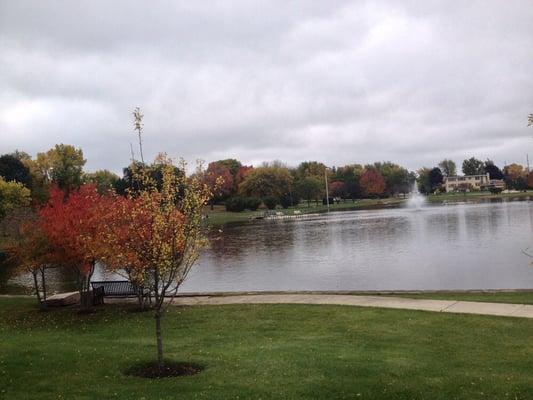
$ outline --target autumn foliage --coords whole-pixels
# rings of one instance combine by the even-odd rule
[[[204,174],[204,182],[209,188],[213,194],[215,198],[223,198],[229,196],[232,192],[234,185],[234,180],[232,175],[229,169],[225,166],[221,164],[212,162],[208,165],[207,169]]]
[[[52,190],[49,201],[39,212],[41,226],[55,250],[60,256],[64,264],[74,265],[86,274],[90,265],[100,258],[99,245],[101,241],[100,226],[105,218],[105,214],[109,212],[109,207],[112,203],[112,198],[98,194],[95,185],[82,185],[77,191],[71,192],[66,198],[64,192],[57,188]]]
[[[96,185],[83,185],[76,191],[72,191],[67,195],[61,190],[56,188],[51,191],[49,201],[39,212],[38,226],[46,236],[50,246],[53,250],[53,261],[57,264],[72,268],[77,273],[79,290],[85,305],[89,305],[89,300],[87,294],[89,290],[90,279],[94,271],[96,262],[102,260],[106,253],[106,244],[101,233],[104,227],[112,217],[116,197],[110,194],[102,195],[98,194]]]
[[[234,185],[237,191],[239,185],[243,182],[247,175],[253,170],[253,166],[240,166],[235,176],[234,181]]]
[[[367,196],[379,196],[383,194],[385,190],[385,182],[383,176],[376,170],[372,168],[366,168],[363,173],[360,180],[360,184],[363,191]]]
[[[7,251],[11,260],[19,269],[22,273],[30,273],[33,278],[34,291],[39,305],[42,309],[46,308],[47,291],[46,282],[46,269],[50,266],[54,265],[58,261],[57,256],[50,244],[46,235],[41,228],[40,224],[32,216],[20,225],[18,234],[15,240],[7,245]]]
[[[345,197],[345,196],[347,192],[347,188],[345,183],[340,181],[334,181],[329,184],[329,192],[330,196],[337,197]]]

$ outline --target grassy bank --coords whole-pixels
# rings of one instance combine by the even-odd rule
[[[516,193],[492,194],[489,192],[474,192],[463,194],[452,193],[446,194],[431,195],[427,196],[427,200],[431,203],[475,201],[504,200],[516,200],[525,199],[529,197],[533,198],[533,191]],[[403,198],[387,198],[383,199],[360,199],[353,202],[349,200],[335,204],[330,205],[331,211],[339,211],[360,210],[401,206],[407,200]],[[227,223],[248,221],[252,217],[263,213],[265,210],[237,212],[226,212],[224,206],[216,205],[213,210],[206,208],[205,213],[209,218],[210,225],[219,225]],[[303,213],[321,213],[327,211],[327,207],[321,204],[311,203],[308,207],[307,203],[303,203],[296,207],[291,207],[287,209],[280,209],[276,210],[290,215],[297,210]]]
[[[520,199],[524,199],[529,197],[533,197],[533,191],[525,191],[527,192],[493,194],[489,192],[473,192],[461,194],[462,193],[446,193],[428,196],[428,201],[433,202],[452,202],[473,201],[480,200],[478,201],[495,200],[501,199],[503,200]]]
[[[79,315],[68,309],[43,313],[35,312],[31,300],[0,298],[0,398],[19,399],[83,399],[106,398],[129,399],[232,399],[237,398],[290,399],[366,399],[528,399],[533,397],[533,349],[531,335],[533,320],[335,306],[281,305],[249,305],[173,308],[164,316],[164,334],[168,358],[199,363],[207,368],[199,375],[154,381],[124,376],[123,371],[133,363],[153,358],[155,354],[152,313],[132,313],[123,308],[107,306],[93,315]]]
[[[401,204],[406,200],[402,198],[387,198],[385,199],[361,199],[354,202],[350,200],[330,205],[330,210],[335,211],[362,210],[367,209],[393,207]],[[205,209],[205,214],[208,215],[209,223],[213,225],[217,225],[232,222],[238,222],[247,221],[251,217],[263,214],[266,209],[262,209],[254,212],[249,211],[239,212],[229,212],[225,211],[225,207],[218,205],[212,211],[209,207]],[[303,203],[296,207],[290,207],[287,209],[280,209],[275,210],[291,215],[296,211],[306,214],[313,213],[322,213],[327,211],[327,206],[313,202],[308,205]]]
[[[419,299],[452,300],[486,302],[502,303],[525,304],[533,304],[533,291],[525,291],[507,292],[501,291],[503,292],[482,292],[484,293],[470,292],[442,293],[398,293],[391,296]]]

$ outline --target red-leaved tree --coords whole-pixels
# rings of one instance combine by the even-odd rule
[[[329,184],[329,194],[334,197],[338,197],[343,198],[346,196],[347,192],[347,188],[345,183],[340,181],[334,181]]]
[[[253,166],[240,166],[236,174],[234,181],[235,191],[237,191],[239,186],[244,180],[249,173],[253,170]]]
[[[233,177],[229,169],[225,166],[221,164],[212,162],[208,166],[207,170],[205,172],[203,181],[211,191],[213,195],[211,199],[211,209],[213,209],[213,205],[215,201],[219,200],[231,195],[234,185]]]
[[[376,169],[372,168],[366,168],[363,173],[361,177],[359,182],[364,194],[368,196],[379,196],[383,194],[385,190],[385,182],[383,176]]]
[[[105,247],[105,243],[101,234],[102,228],[106,223],[113,208],[115,197],[111,195],[99,195],[95,185],[82,185],[79,190],[71,192],[66,197],[64,192],[56,188],[52,190],[49,201],[39,212],[39,224],[54,252],[54,257],[58,263],[73,269],[76,273],[81,300],[86,309],[91,303],[88,295],[90,288],[90,280],[94,271],[96,262],[102,259]]]

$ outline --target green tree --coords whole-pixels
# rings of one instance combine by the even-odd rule
[[[471,159],[467,159],[463,161],[462,168],[464,175],[480,175],[485,174],[484,163],[480,160],[479,160],[474,157],[469,158]]]
[[[417,174],[418,174],[417,181],[418,190],[422,193],[424,194],[428,194],[432,192],[432,187],[430,179],[430,173],[431,169],[426,167],[425,167],[418,169]]]
[[[31,160],[31,156],[27,153],[23,151],[21,151],[17,149],[18,150],[16,150],[9,155],[11,155],[21,161],[24,162]]]
[[[300,163],[296,169],[298,178],[313,177],[325,177],[325,172],[327,168],[324,164],[316,161],[307,161]]]
[[[375,163],[373,167],[380,172],[385,181],[385,194],[389,196],[401,193],[409,193],[412,185],[412,178],[408,170],[398,165],[391,162],[385,162],[381,163]]]
[[[4,218],[8,213],[18,208],[29,206],[31,199],[31,194],[30,190],[20,183],[15,181],[7,181],[0,177],[0,219]]]
[[[85,174],[84,179],[86,183],[95,183],[99,194],[102,194],[109,190],[114,189],[116,185],[119,180],[119,176],[108,170],[104,169],[105,170],[98,170],[94,172]]]
[[[83,167],[86,161],[83,157],[82,150],[70,145],[58,144],[45,153],[38,153],[34,165],[34,173],[37,179],[36,180],[40,186],[44,188],[49,187],[50,183],[55,183],[58,187],[67,192],[78,189],[83,182]]]
[[[439,167],[435,167],[430,170],[429,175],[429,181],[431,185],[431,191],[434,192],[443,182],[443,175]]]
[[[500,168],[496,166],[492,160],[488,159],[486,160],[484,164],[484,171],[489,174],[490,179],[503,179],[504,177],[503,173],[500,169]]]
[[[454,161],[447,159],[443,159],[439,164],[440,169],[443,175],[447,177],[457,175],[456,165]]]
[[[213,162],[213,164],[217,164],[223,166],[227,168],[231,174],[233,178],[235,178],[239,170],[242,166],[241,162],[235,159],[223,159],[225,160],[220,160]]]
[[[325,181],[315,176],[308,176],[300,179],[296,181],[295,186],[295,191],[301,199],[307,200],[309,207],[311,200],[314,200],[318,202],[318,198],[319,198],[324,194],[325,190]]]
[[[240,212],[245,210],[247,204],[245,198],[237,196],[226,199],[225,203],[226,211],[235,212]]]
[[[263,202],[265,205],[269,210],[274,210],[276,207],[279,201],[278,199],[272,196],[267,196],[263,198]]]
[[[0,157],[0,175],[7,181],[14,181],[18,182],[22,184],[27,188],[31,188],[32,179],[29,168],[19,159],[15,156],[11,154],[5,154]]]
[[[256,197],[263,198],[271,196],[275,198],[279,201],[283,195],[291,192],[292,188],[293,179],[289,171],[286,167],[278,166],[264,166],[258,168],[252,169],[246,176],[243,181],[239,186],[239,193],[248,197]]]

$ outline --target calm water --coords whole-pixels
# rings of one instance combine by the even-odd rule
[[[214,232],[211,247],[202,257],[183,287],[183,291],[252,291],[275,290],[396,290],[419,289],[504,289],[533,288],[533,267],[530,259],[521,252],[533,244],[533,202],[506,202],[502,203],[469,204],[427,207],[420,210],[395,209],[349,212],[336,212],[304,220],[282,221],[261,221],[225,227],[222,233]],[[55,275],[54,280],[60,282],[69,278]]]

